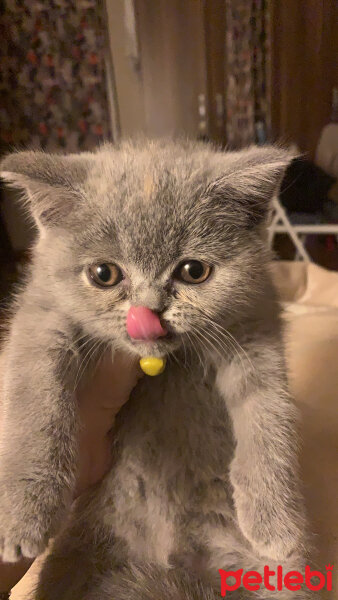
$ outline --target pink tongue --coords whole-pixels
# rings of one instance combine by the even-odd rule
[[[167,331],[161,324],[158,315],[148,308],[143,306],[133,306],[128,310],[126,325],[129,336],[134,339],[147,340],[153,340],[166,335]]]

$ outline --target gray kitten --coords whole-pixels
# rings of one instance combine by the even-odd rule
[[[288,393],[281,337],[280,311],[267,269],[269,257],[265,242],[265,225],[271,198],[277,189],[289,159],[288,153],[277,147],[252,148],[239,152],[224,153],[201,143],[147,142],[103,147],[96,152],[65,156],[26,151],[6,157],[2,164],[2,177],[22,190],[39,229],[30,278],[19,296],[6,347],[5,416],[1,447],[0,480],[0,549],[4,561],[16,561],[21,555],[32,558],[44,550],[49,539],[58,533],[34,596],[36,600],[154,599],[212,599],[221,596],[218,569],[262,571],[265,565],[302,570],[304,521],[297,466],[296,412]],[[70,510],[78,462],[76,438],[80,427],[74,390],[106,348],[127,350],[135,356],[169,356],[165,372],[156,378],[144,377],[117,418],[112,436],[114,465],[102,484],[84,495]],[[143,305],[158,313],[169,334],[151,342],[131,340],[126,331],[126,314],[132,305]],[[231,598],[249,598],[250,591],[233,592]],[[276,598],[290,598],[290,591],[275,593]],[[305,598],[305,591],[294,592],[292,598]],[[264,588],[255,597],[271,597]]]

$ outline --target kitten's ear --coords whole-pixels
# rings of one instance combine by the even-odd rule
[[[275,146],[253,147],[242,151],[230,153],[224,157],[224,174],[209,185],[207,189],[208,198],[219,199],[229,212],[230,207],[233,212],[233,218],[249,227],[258,225],[267,217],[273,196],[277,194],[287,166],[295,156],[289,151]]]
[[[24,200],[38,225],[48,227],[59,224],[69,215],[75,205],[81,202],[80,184],[85,180],[90,166],[90,154],[78,155],[53,155],[35,151],[25,151],[8,155],[0,162],[0,176],[13,187],[18,188],[24,191]]]

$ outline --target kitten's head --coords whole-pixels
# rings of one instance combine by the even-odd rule
[[[276,192],[290,157],[287,152],[277,147],[250,148],[244,151],[224,153],[202,143],[145,142],[140,144],[125,143],[120,146],[104,146],[95,153],[63,156],[34,152],[23,152],[8,156],[2,163],[2,176],[14,186],[24,189],[26,202],[37,223],[40,232],[35,253],[33,276],[38,291],[37,301],[50,298],[55,310],[62,311],[90,335],[106,341],[114,340],[121,346],[143,355],[161,355],[171,352],[181,344],[201,344],[207,347],[221,345],[222,327],[245,316],[259,296],[262,268],[267,259],[263,231],[272,196]],[[158,313],[169,335],[150,342],[130,340],[125,327],[129,307],[143,305]]]

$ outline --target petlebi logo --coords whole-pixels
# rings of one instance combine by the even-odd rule
[[[284,572],[282,566],[278,566],[275,572],[265,565],[263,575],[256,571],[249,571],[244,573],[243,569],[233,571],[219,570],[221,578],[221,597],[227,596],[227,592],[232,592],[242,587],[249,591],[257,591],[264,588],[270,591],[276,591],[289,590],[290,592],[301,590],[303,585],[311,591],[319,591],[323,589],[332,591],[332,577],[333,565],[327,565],[325,574],[319,571],[311,570],[311,566],[306,566],[304,574],[298,571],[294,571]]]

